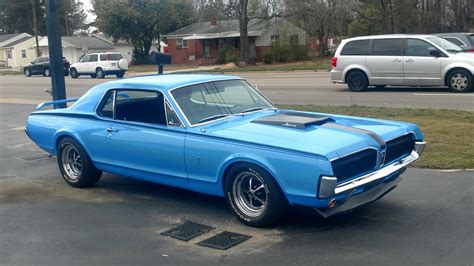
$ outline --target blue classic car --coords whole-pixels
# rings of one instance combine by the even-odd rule
[[[43,150],[58,157],[58,165],[64,179],[71,186],[81,188],[97,183],[103,171],[213,195],[225,197],[232,212],[244,223],[253,226],[270,226],[282,217],[290,205],[302,205],[312,207],[325,217],[349,210],[380,198],[395,187],[407,166],[417,160],[425,147],[422,133],[415,124],[328,114],[280,110],[244,80],[236,76],[218,75],[164,75],[136,77],[96,85],[80,98],[39,104],[37,111],[30,114],[26,126],[26,133]],[[63,109],[42,110],[45,106],[73,101],[74,105]]]

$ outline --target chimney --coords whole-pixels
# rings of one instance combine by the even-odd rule
[[[212,17],[210,26],[213,27],[217,26],[217,18],[216,17]]]

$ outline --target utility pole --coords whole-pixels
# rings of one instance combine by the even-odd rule
[[[64,73],[62,46],[59,25],[59,19],[58,0],[46,0],[47,27],[48,35],[48,45],[50,64],[51,81],[52,85],[52,91],[53,101],[61,100],[66,99],[66,95]],[[55,108],[65,108],[67,107],[66,103],[55,105]]]
[[[36,57],[38,57],[40,56],[39,43],[37,29],[37,24],[36,7],[36,0],[31,0],[32,5],[33,21],[33,28],[35,37],[36,45],[36,50],[35,48],[36,53]]]

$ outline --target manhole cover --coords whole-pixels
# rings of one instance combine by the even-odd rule
[[[217,249],[225,250],[236,245],[241,243],[249,239],[251,236],[235,233],[227,231],[224,231],[210,238],[204,240],[198,243],[198,245],[204,246]]]
[[[180,240],[187,241],[195,237],[212,230],[215,229],[214,227],[197,223],[190,221],[186,220],[185,222],[177,226],[166,231],[161,233],[161,234],[165,236],[169,236]]]

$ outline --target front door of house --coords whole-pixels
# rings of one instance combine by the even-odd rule
[[[211,57],[210,50],[210,41],[209,39],[205,39],[204,42],[204,56],[205,58],[209,58]]]

